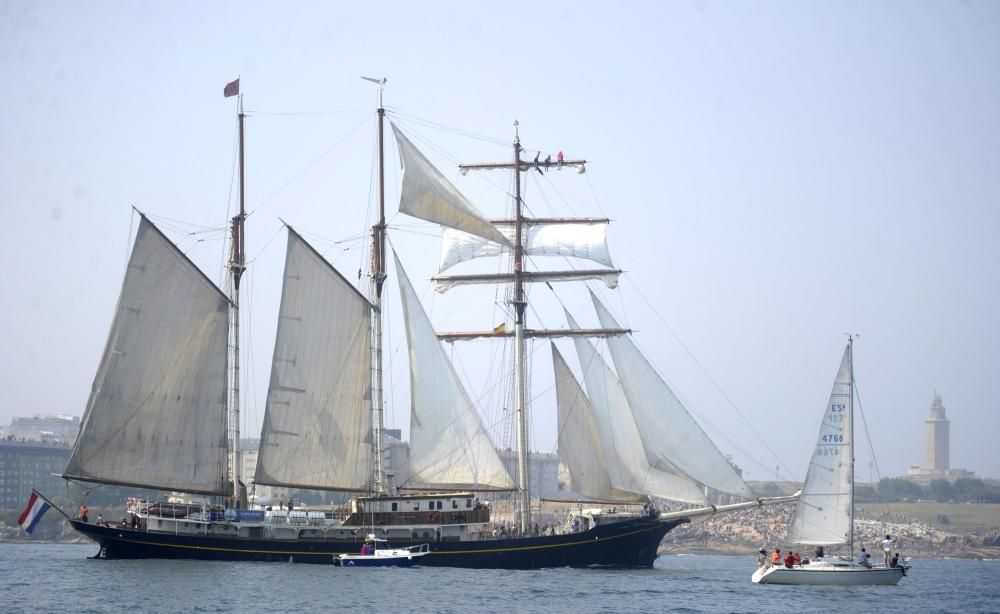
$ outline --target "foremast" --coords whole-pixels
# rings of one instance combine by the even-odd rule
[[[231,451],[232,508],[239,507],[241,503],[241,494],[240,429],[240,307],[240,295],[239,288],[242,275],[245,270],[245,246],[244,242],[245,230],[245,115],[243,107],[243,95],[239,94],[238,104],[239,162],[239,213],[231,219],[231,251],[229,263],[232,284],[231,293],[231,320],[233,364],[232,373],[230,413]]]
[[[521,148],[518,129],[518,123],[515,119],[514,125],[513,160],[515,180],[515,195],[514,218],[515,235],[514,250],[514,296],[512,304],[515,317],[515,411],[517,426],[518,486],[521,512],[520,517],[521,534],[528,534],[531,524],[530,494],[528,480],[528,456],[527,421],[525,403],[525,340],[524,335],[526,303],[524,296],[523,276],[522,206],[520,169],[521,163],[520,156]]]

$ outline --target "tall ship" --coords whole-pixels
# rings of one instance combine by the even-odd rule
[[[442,226],[440,269],[433,278],[440,291],[469,284],[499,284],[507,321],[485,331],[436,332],[406,270],[406,254],[396,254],[391,267],[386,208],[384,79],[378,83],[377,134],[378,217],[371,229],[371,255],[366,287],[360,290],[292,227],[288,227],[280,307],[255,475],[240,475],[240,280],[246,268],[243,147],[245,114],[239,98],[239,213],[231,220],[228,291],[220,290],[146,215],[141,215],[111,329],[64,478],[73,482],[151,489],[175,495],[168,500],[128,499],[122,522],[105,523],[63,512],[77,531],[99,544],[99,557],[275,561],[331,564],[373,538],[401,548],[429,545],[421,565],[522,569],[561,566],[651,567],[664,534],[693,518],[791,500],[795,497],[759,498],[753,493],[595,293],[590,293],[598,327],[581,327],[567,310],[565,327],[546,329],[528,326],[530,287],[602,282],[615,289],[620,272],[610,259],[606,238],[608,219],[528,216],[521,185],[527,173],[586,169],[585,159],[533,159],[522,148],[516,121],[509,161],[460,165],[461,173],[507,172],[512,177],[506,216],[489,219],[419,151],[401,126],[390,124],[402,170],[399,213]],[[556,393],[559,461],[568,476],[566,500],[574,502],[565,522],[539,530],[529,476],[529,340],[549,342]],[[516,459],[511,472],[444,345],[483,339],[513,347],[502,362],[511,376],[505,389],[512,411]],[[409,457],[405,481],[397,486],[386,456],[383,327],[389,277],[399,288],[409,360]],[[247,485],[351,493],[346,506],[261,506],[248,502]],[[487,258],[497,259],[492,272],[452,273],[454,265]],[[558,271],[535,266],[545,256],[559,256],[575,265]],[[582,377],[578,380],[555,340],[573,347]],[[661,513],[654,501],[690,503],[692,509]],[[731,494],[737,503],[710,505],[708,492]],[[510,510],[501,516],[495,502],[507,497]],[[605,353],[593,344],[604,339]]]

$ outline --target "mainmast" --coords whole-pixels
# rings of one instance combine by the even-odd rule
[[[241,468],[239,447],[240,443],[240,375],[239,328],[240,320],[239,309],[240,297],[239,288],[241,277],[245,269],[245,247],[244,243],[245,205],[245,143],[243,97],[240,93],[238,113],[239,149],[239,212],[231,221],[232,242],[229,266],[232,277],[232,303],[233,367],[232,394],[230,422],[232,433],[231,459],[233,490],[233,507],[238,507],[241,503],[241,491],[240,486]]]
[[[383,461],[382,435],[384,428],[384,415],[382,331],[382,292],[386,278],[386,262],[385,237],[386,233],[385,214],[384,151],[384,124],[385,110],[383,104],[383,92],[387,78],[377,79],[361,77],[379,85],[378,125],[379,220],[372,228],[371,287],[371,301],[373,306],[372,341],[372,401],[375,463],[373,481],[374,491],[378,494],[387,493],[388,487]]]
[[[854,382],[853,359],[853,336],[848,333],[848,346],[849,382],[849,390],[848,407],[849,411],[850,427],[848,447],[848,452],[850,460],[850,475],[849,479],[850,495],[849,522],[849,540],[850,556],[853,561],[854,555],[853,547],[854,542],[855,484],[854,485],[855,459],[854,430],[854,411],[853,413],[855,387]]]

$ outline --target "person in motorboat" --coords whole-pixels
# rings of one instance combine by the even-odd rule
[[[766,565],[768,561],[767,554],[766,550],[762,548],[758,552],[757,562],[758,568],[762,567]]]
[[[772,565],[777,565],[781,564],[781,552],[779,548],[775,548],[771,556],[771,561],[770,561]]]
[[[891,560],[890,565],[891,568],[896,568],[899,564],[899,553],[895,553]]]
[[[795,565],[801,565],[801,558],[798,552],[794,552],[793,555],[793,561]]]

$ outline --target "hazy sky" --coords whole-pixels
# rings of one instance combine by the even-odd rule
[[[245,435],[258,432],[266,394],[284,247],[279,216],[298,229],[351,278],[366,264],[360,242],[333,243],[363,234],[371,221],[375,89],[359,75],[387,76],[389,113],[489,215],[503,216],[508,177],[460,178],[453,162],[509,159],[512,121],[518,119],[525,148],[592,159],[585,176],[566,173],[526,179],[526,202],[534,214],[608,215],[612,258],[628,273],[619,291],[601,294],[725,452],[733,454],[750,480],[773,478],[777,452],[785,476],[801,480],[849,331],[857,332],[856,376],[882,475],[898,475],[923,460],[924,424],[936,390],[952,422],[951,465],[1000,478],[1000,458],[993,451],[1000,424],[1000,2],[606,2],[418,3],[292,3],[0,2],[0,256],[5,269],[0,288],[1,423],[38,412],[82,415],[111,320],[135,223],[130,206],[145,210],[214,279],[221,278],[222,232],[185,233],[224,226],[234,203],[235,99],[222,98],[222,85],[240,74],[247,108],[248,244]],[[459,289],[435,297],[427,281],[437,256],[434,229],[394,214],[400,172],[390,147],[388,180],[392,237],[439,328],[489,328],[499,322],[491,291]],[[534,343],[532,448],[555,450],[555,424],[548,344]],[[394,284],[389,288],[389,422],[405,429],[408,418],[404,340]],[[562,326],[548,290],[533,289],[530,326]],[[478,397],[487,360],[479,348],[457,364]],[[578,290],[565,299],[585,325],[597,322]],[[858,477],[867,480],[869,455],[859,449]],[[461,139],[451,128],[487,137]]]

